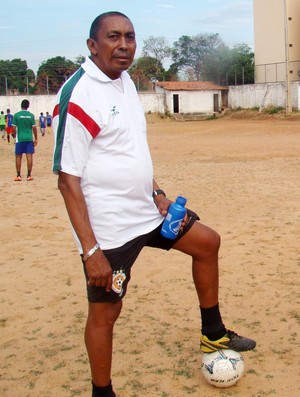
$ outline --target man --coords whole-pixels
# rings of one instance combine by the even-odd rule
[[[2,133],[2,139],[5,140],[5,131],[6,125],[4,111],[1,111],[0,116],[0,130]]]
[[[53,117],[53,124],[56,142],[53,160],[53,171],[59,174],[58,185],[65,202],[82,258],[86,278],[89,309],[85,333],[85,340],[91,368],[93,389],[92,397],[115,397],[111,382],[112,338],[114,324],[120,313],[130,276],[130,269],[144,245],[168,250],[172,248],[191,255],[194,284],[199,298],[202,321],[201,350],[208,353],[225,347],[241,351],[255,348],[255,341],[240,336],[226,329],[222,321],[218,303],[218,254],[220,239],[216,232],[198,222],[198,216],[189,210],[179,236],[174,241],[163,238],[160,233],[161,225],[171,202],[153,178],[152,162],[147,143],[145,118],[135,87],[126,71],[133,61],[136,48],[135,32],[131,21],[123,14],[116,12],[101,14],[92,24],[87,44],[91,55],[82,66],[64,85],[58,95]]]
[[[13,116],[10,111],[10,109],[7,109],[7,114],[5,116],[6,126],[6,130],[8,143],[10,143],[10,137],[12,136],[13,132],[13,125],[12,127]]]
[[[51,134],[52,118],[52,116],[48,113],[50,112],[46,112],[46,126],[48,134]]]
[[[41,112],[39,118],[40,131],[42,136],[46,135],[45,134],[46,122],[46,118],[43,114],[43,112]]]
[[[14,115],[12,123],[13,127],[13,133],[16,138],[15,152],[16,160],[16,168],[17,174],[14,180],[17,181],[22,181],[21,172],[22,158],[23,154],[26,154],[27,164],[27,181],[32,181],[33,179],[32,175],[31,175],[33,163],[33,157],[34,149],[38,142],[37,131],[34,115],[28,111],[29,105],[29,101],[25,99],[21,103],[21,108],[22,110]],[[33,134],[34,136],[34,142],[33,139]]]

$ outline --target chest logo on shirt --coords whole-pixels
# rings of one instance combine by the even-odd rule
[[[126,278],[126,275],[122,269],[113,272],[113,279],[112,286],[112,290],[121,296],[123,292],[123,284]]]
[[[112,116],[114,117],[120,113],[116,108],[116,106],[113,106],[113,107],[110,112],[111,112]]]

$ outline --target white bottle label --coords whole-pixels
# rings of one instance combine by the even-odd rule
[[[179,232],[183,218],[172,222],[170,222],[169,226],[169,230],[175,235],[177,235]]]

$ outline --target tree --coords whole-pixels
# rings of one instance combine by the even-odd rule
[[[27,62],[18,58],[11,60],[0,60],[0,94],[4,95],[10,92],[14,91],[19,94],[20,93],[29,93],[31,87],[35,81],[35,76],[34,72],[30,69],[28,69]]]
[[[144,40],[144,44],[142,52],[144,58],[152,59],[156,59],[156,71],[152,77],[156,80],[162,79],[165,80],[169,79],[171,76],[174,77],[174,68],[168,72],[164,71],[164,76],[160,75],[163,68],[163,62],[165,59],[170,57],[172,53],[172,49],[166,39],[162,36],[157,37],[151,36],[148,39]]]
[[[231,84],[254,84],[254,53],[251,49],[247,44],[239,44],[235,46],[232,51],[233,59],[231,73]],[[233,75],[234,77],[234,83],[233,80]]]
[[[164,76],[164,81],[178,81],[178,68],[174,64],[170,66],[168,70],[165,71]]]
[[[162,63],[164,59],[165,59],[171,56],[172,51],[166,39],[162,36],[157,37],[151,36],[148,39],[144,40],[144,45],[142,51],[144,57],[150,57],[154,58],[159,62],[157,63]]]
[[[232,52],[229,47],[224,44],[214,50],[211,55],[206,58],[205,63],[205,72],[204,79],[222,85],[228,85],[228,79],[231,72],[232,58]]]
[[[79,67],[79,65],[69,60],[64,57],[59,56],[57,57],[48,59],[48,60],[43,62],[40,66],[37,73],[36,93],[42,94],[47,93],[47,94],[51,93],[53,94],[57,92],[62,85]]]
[[[225,85],[248,84],[252,84],[254,81],[254,54],[251,49],[247,44],[238,44],[231,49],[224,45],[216,49],[206,61],[206,79],[213,81],[219,84]]]
[[[158,80],[163,80],[165,71],[163,67],[161,62],[156,59],[152,57],[141,57],[134,61],[134,62],[128,71],[136,85],[138,91],[153,89],[153,83]]]
[[[81,55],[78,55],[75,59],[75,64],[79,66],[85,62],[85,56]]]
[[[217,47],[222,45],[223,43],[218,33],[213,34],[201,34],[194,36],[181,36],[178,41],[175,42],[173,46],[172,57],[174,63],[173,66],[189,75],[189,79],[194,80],[201,80],[205,73],[205,61]]]

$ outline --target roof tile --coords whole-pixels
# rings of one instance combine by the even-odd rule
[[[180,91],[185,90],[183,91],[215,90],[228,90],[228,86],[221,86],[208,81],[169,81],[167,82],[160,82],[156,83],[157,86],[169,91]]]

